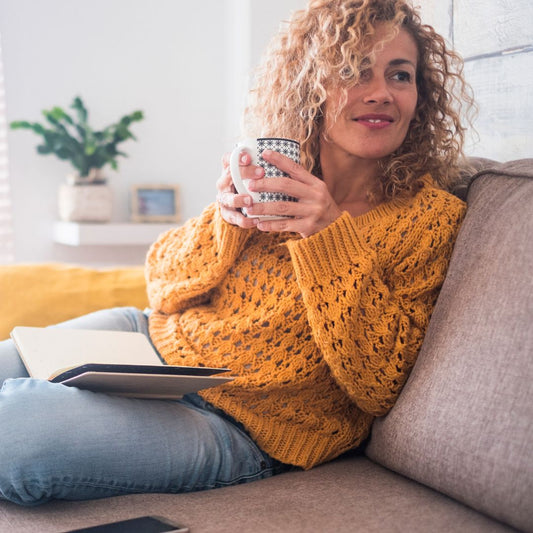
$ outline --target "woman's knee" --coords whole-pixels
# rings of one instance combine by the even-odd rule
[[[8,339],[0,342],[0,388],[5,380],[9,378],[28,377],[28,374],[24,365],[12,340]]]
[[[31,471],[49,468],[60,469],[62,464],[72,464],[79,460],[79,454],[83,452],[83,443],[94,441],[95,436],[91,434],[91,409],[93,393],[75,388],[36,379],[22,379],[6,380],[0,395],[0,466],[9,463]]]
[[[2,430],[0,434],[0,457],[9,454],[5,459],[22,456],[29,460],[33,455],[46,453],[47,446],[54,447],[58,439],[64,436],[65,414],[69,404],[69,388],[44,381],[29,378],[7,379],[0,393],[0,426]],[[5,464],[4,460],[0,460],[0,464]]]
[[[116,308],[103,309],[75,318],[59,324],[55,327],[60,327],[84,329],[97,329],[106,330],[129,331],[147,333],[147,317],[142,311],[134,307],[114,307]]]
[[[66,387],[54,386],[44,381],[32,379],[7,379],[0,393],[0,466],[0,493],[4,498],[23,504],[37,503],[45,497],[39,487],[48,485],[48,477],[54,473],[54,465],[61,456],[61,442],[64,438],[64,420],[58,407],[62,404],[66,408],[69,400],[61,394]]]

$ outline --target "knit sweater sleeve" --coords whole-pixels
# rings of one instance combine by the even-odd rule
[[[315,341],[335,380],[360,409],[375,416],[385,415],[393,405],[402,388],[415,361],[435,302],[444,278],[458,228],[464,212],[464,205],[456,198],[445,205],[410,214],[407,221],[387,225],[377,242],[362,237],[362,232],[350,215],[345,213],[326,229],[306,239],[288,242],[294,266],[303,295]],[[391,253],[383,254],[385,240],[391,247]]]
[[[209,300],[211,290],[215,287],[231,266],[242,249],[251,231],[228,224],[222,218],[216,204],[210,204],[199,217],[190,219],[182,226],[162,234],[148,251],[145,267],[145,273],[149,303],[152,309],[166,314],[170,314],[182,311],[189,306]]]

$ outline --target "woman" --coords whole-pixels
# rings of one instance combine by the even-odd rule
[[[288,28],[271,47],[245,117],[251,134],[293,137],[302,143],[302,166],[274,152],[263,157],[286,172],[291,178],[268,178],[242,154],[242,172],[258,191],[281,191],[297,198],[299,202],[252,204],[250,196],[235,194],[226,166],[218,184],[218,202],[180,228],[167,232],[153,245],[147,257],[146,274],[151,309],[149,317],[131,308],[104,311],[66,323],[66,327],[143,330],[168,364],[230,367],[236,380],[177,401],[145,401],[108,396],[25,378],[5,381],[0,397],[0,495],[21,504],[37,504],[53,498],[82,499],[137,492],[174,492],[196,490],[250,481],[295,467],[308,469],[360,445],[367,437],[374,417],[386,414],[393,405],[415,361],[445,272],[465,206],[443,189],[456,177],[463,131],[448,84],[462,77],[451,69],[455,59],[431,28],[422,26],[416,13],[402,0],[318,1],[296,14]],[[0,358],[11,368],[1,379],[26,375],[10,341],[1,346]],[[282,221],[258,221],[257,214],[288,214]],[[247,206],[247,218],[239,209]]]

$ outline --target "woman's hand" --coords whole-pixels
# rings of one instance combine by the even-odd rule
[[[283,215],[291,218],[269,221],[258,220],[256,227],[262,231],[268,231],[279,232],[283,231],[299,233],[304,238],[320,231],[337,219],[343,213],[332,197],[325,183],[305,170],[302,166],[296,163],[289,158],[275,151],[267,150],[261,154],[264,159],[289,175],[291,177],[273,177],[265,178],[254,170],[253,180],[249,182],[248,189],[255,192],[280,192],[296,198],[298,202],[273,202],[255,203],[246,210],[250,218],[259,215]]]
[[[256,227],[258,219],[251,218],[246,216],[241,212],[241,208],[249,208],[253,202],[251,196],[237,193],[232,181],[229,166],[229,160],[230,154],[225,154],[222,159],[223,169],[222,175],[217,181],[217,199],[222,217],[228,223],[247,229]],[[244,151],[239,158],[241,174],[244,179],[252,179],[256,177],[260,178],[264,176],[264,170],[260,167],[255,167],[251,165],[251,156]]]

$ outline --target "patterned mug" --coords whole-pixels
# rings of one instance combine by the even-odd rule
[[[283,193],[257,192],[248,191],[247,185],[250,180],[242,180],[240,173],[239,160],[240,154],[244,151],[248,152],[251,156],[253,165],[261,166],[264,169],[266,178],[275,177],[290,177],[278,168],[267,162],[262,157],[263,151],[269,149],[280,153],[288,157],[299,164],[300,162],[300,144],[296,141],[291,139],[270,137],[268,138],[251,138],[239,142],[232,152],[230,159],[230,171],[233,182],[238,193],[250,195],[254,202],[297,201],[297,199]],[[254,215],[254,217],[260,218],[266,220],[274,220],[287,217],[280,215]]]

